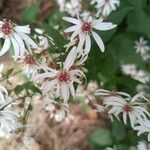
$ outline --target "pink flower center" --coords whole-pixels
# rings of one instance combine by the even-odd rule
[[[8,21],[4,21],[4,23],[1,28],[2,32],[6,35],[10,34],[12,27],[11,23]]]
[[[59,73],[58,78],[59,81],[65,83],[69,81],[70,80],[70,76],[68,72],[64,71],[63,71]]]
[[[127,113],[132,112],[133,109],[132,108],[129,104],[126,104],[123,109],[123,111]]]
[[[92,26],[90,22],[84,22],[82,26],[83,27],[81,27],[83,32],[91,32],[92,30]]]
[[[25,58],[24,60],[26,64],[32,65],[36,64],[36,62],[34,58],[31,54],[28,54]]]

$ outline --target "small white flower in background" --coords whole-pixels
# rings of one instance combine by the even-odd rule
[[[134,130],[137,130],[139,132],[137,134],[138,136],[144,133],[148,133],[148,141],[150,141],[150,120],[145,120],[147,121],[143,121],[140,125],[134,127]]]
[[[82,8],[81,4],[81,0],[70,0],[70,2],[66,2],[65,5],[65,9],[64,10],[70,14],[70,15],[74,17],[76,14],[80,14],[81,10],[81,6]]]
[[[37,48],[33,51],[36,53],[41,53],[45,51],[47,49],[52,45],[55,45],[54,42],[53,38],[49,36],[45,36],[44,33],[45,31],[39,28],[36,28],[35,31],[38,35],[35,35],[35,39],[36,39],[40,42],[37,44]]]
[[[23,72],[29,79],[30,77],[32,81],[34,77],[38,72],[37,71],[39,63],[38,62],[34,57],[32,54],[28,53],[29,54],[25,54],[21,59],[22,60],[17,61],[23,63]]]
[[[136,50],[136,52],[141,54],[141,55],[145,54],[146,51],[150,50],[150,47],[148,45],[148,41],[146,40],[142,37],[140,37],[139,40],[135,41],[135,46],[134,47]]]
[[[129,75],[134,79],[135,79],[143,83],[147,83],[145,82],[149,81],[150,78],[149,73],[144,72],[146,71],[141,70],[137,70],[137,67],[133,64],[125,64],[127,65],[123,65],[122,64],[121,69],[124,74]]]
[[[30,33],[30,29],[29,25],[23,26],[19,26],[13,23],[9,20],[9,21],[5,19],[2,21],[0,21],[0,38],[4,39],[4,42],[1,50],[0,51],[0,56],[4,55],[10,48],[12,43],[14,50],[14,58],[17,59],[23,56],[24,54],[27,50],[28,49],[30,50],[32,48],[37,48],[37,46],[35,42],[28,36]]]
[[[90,36],[92,35],[97,44],[102,52],[106,51],[105,50],[105,47],[103,42],[101,38],[94,30],[94,29],[102,31],[105,31],[110,30],[116,27],[117,26],[109,22],[103,22],[103,21],[99,19],[95,20],[95,18],[93,21],[92,17],[90,17],[86,20],[82,21],[81,19],[77,19],[69,17],[63,17],[64,20],[69,22],[73,24],[75,24],[74,25],[66,29],[64,32],[69,33],[69,32],[73,32],[73,33],[70,38],[70,41],[72,41],[77,37],[79,36],[79,44],[78,42],[77,52],[83,53],[84,52],[80,52],[83,48],[85,54],[88,54],[91,48],[91,40]]]
[[[81,4],[81,0],[68,0],[70,1],[62,0],[57,0],[57,2],[60,7],[60,11],[65,12],[67,12],[69,15],[74,16],[77,14],[79,14],[81,11],[81,6],[82,8]]]
[[[107,16],[113,11],[115,11],[120,4],[120,0],[91,0],[91,4],[95,4],[96,10],[97,8],[97,17],[99,17],[101,15],[106,17]]]
[[[54,114],[54,118],[55,122],[59,123],[63,121],[65,119],[66,115],[66,114],[65,110],[61,109],[63,110],[59,110]]]
[[[85,77],[82,71],[76,68],[72,67],[74,64],[75,60],[77,56],[76,49],[76,47],[73,47],[71,51],[69,53],[63,65],[63,68],[60,70],[55,70],[45,66],[43,66],[43,70],[44,72],[35,76],[35,80],[39,80],[43,82],[42,83],[43,92],[46,93],[50,91],[55,91],[56,96],[57,95],[61,95],[63,97],[65,105],[67,103],[71,92],[72,96],[75,96],[75,91],[73,83],[75,82],[79,84],[81,84],[80,78]]]
[[[139,40],[135,41],[135,45],[134,48],[135,48],[137,53],[140,53],[144,60],[146,60],[150,58],[150,46],[148,46],[148,41],[146,40],[142,37],[140,37]]]
[[[148,99],[143,96],[142,93],[140,93],[136,95],[129,101],[129,99],[126,99],[120,96],[110,96],[105,98],[104,102],[104,106],[109,109],[108,114],[113,115],[117,118],[119,119],[119,115],[121,114],[123,118],[123,121],[126,125],[127,123],[127,117],[128,117],[130,121],[131,127],[133,127],[137,124],[137,120],[139,122],[143,122],[143,120],[147,120],[147,116],[150,116],[150,114],[144,107],[144,103],[140,102],[140,100],[144,100],[148,101]]]

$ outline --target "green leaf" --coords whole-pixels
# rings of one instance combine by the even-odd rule
[[[113,36],[116,32],[117,30],[117,29],[126,16],[131,10],[133,8],[129,7],[124,7],[126,8],[119,9],[111,14],[108,18],[109,19],[104,20],[107,22],[112,22],[117,25],[117,27],[111,30],[103,32],[102,31],[98,31],[98,32],[104,41],[104,42],[108,42]]]
[[[14,70],[14,68],[10,68],[12,69],[7,70],[6,74],[6,78],[9,78],[10,74],[11,76]]]
[[[125,32],[127,33],[122,33],[115,36],[112,41],[108,46],[108,50],[114,52],[114,53],[116,60],[117,61],[118,61],[124,64],[134,64],[140,68],[143,69],[147,69],[147,67],[145,63],[140,55],[136,53],[136,50],[134,48],[135,42],[138,38],[137,34],[132,32]]]
[[[37,3],[32,4],[31,6],[26,8],[21,15],[21,22],[30,24],[35,22],[36,20],[39,8],[39,4]]]
[[[106,146],[110,146],[112,143],[111,135],[109,130],[105,129],[100,129],[95,131],[91,134],[90,138],[92,143],[98,144],[99,145],[103,147]]]
[[[145,14],[147,13],[142,10],[140,11],[133,10],[130,14],[129,16],[128,14],[127,22],[128,28],[126,28],[130,31],[133,31],[138,33],[141,34],[145,34],[149,39],[150,37],[150,31],[149,29],[150,25],[150,21],[149,17],[150,19],[150,14]]]
[[[115,141],[118,142],[124,139],[126,134],[126,130],[125,129],[124,124],[116,119],[111,123],[112,125],[112,136]]]
[[[35,86],[32,82],[29,81],[21,85],[16,86],[15,91],[15,92],[17,95],[21,93],[21,92],[25,90],[27,93],[32,93],[30,92],[34,93],[38,93],[42,94],[39,88]]]
[[[67,43],[67,40],[60,34],[58,30],[54,29],[51,25],[44,24],[43,26],[46,31],[50,37],[52,37],[54,40],[54,42],[58,48],[59,51],[61,51],[65,48],[62,47]]]

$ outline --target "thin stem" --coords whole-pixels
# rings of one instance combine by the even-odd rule
[[[4,74],[4,78],[0,80],[0,82],[5,80],[6,79],[7,79],[18,74],[22,72],[22,70],[21,70],[17,72],[16,72],[13,74],[9,76],[5,75]],[[6,76],[6,77],[5,78],[5,76]]]

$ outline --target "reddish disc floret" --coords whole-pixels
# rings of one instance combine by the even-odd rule
[[[27,54],[29,55],[26,55],[24,60],[26,64],[33,65],[37,64],[36,63],[36,60],[34,58],[31,54]]]
[[[70,76],[68,72],[64,71],[63,71],[58,74],[58,78],[59,82],[67,83],[70,79]]]
[[[126,104],[123,109],[123,111],[127,113],[132,112],[132,108],[131,105],[127,104]]]
[[[10,34],[12,29],[12,25],[10,21],[4,20],[4,22],[1,28],[1,32],[2,31],[4,35],[6,35]]]
[[[91,22],[84,22],[82,26],[83,27],[81,27],[83,32],[91,32],[92,30],[92,26]]]

